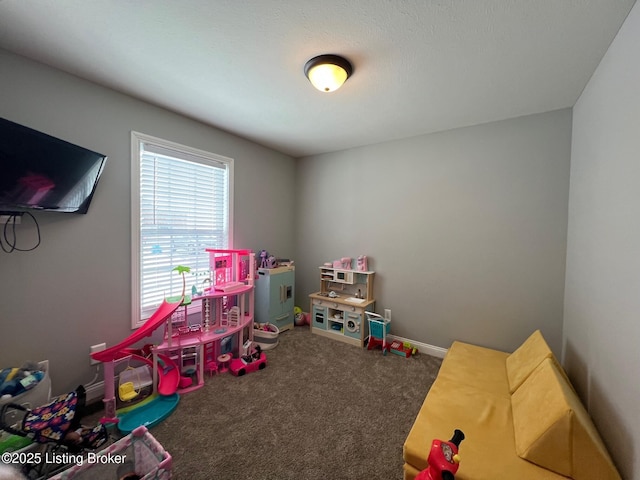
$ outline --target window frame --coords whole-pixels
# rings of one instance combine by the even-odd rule
[[[142,144],[151,144],[175,152],[178,159],[181,153],[185,158],[181,160],[191,161],[202,160],[204,164],[208,162],[225,164],[227,169],[227,204],[228,208],[226,229],[228,233],[227,248],[232,248],[233,242],[233,223],[234,173],[234,159],[177,143],[135,131],[131,131],[131,275],[131,328],[136,329],[142,326],[149,317],[143,317],[141,302],[141,250],[140,214],[141,202],[140,195],[141,191],[140,186],[141,148]],[[195,308],[190,311],[195,312],[199,309]]]

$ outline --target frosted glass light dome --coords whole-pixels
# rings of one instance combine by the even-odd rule
[[[351,64],[345,58],[335,55],[320,55],[309,60],[306,64],[304,70],[307,77],[315,88],[323,92],[332,92],[340,88],[353,72]]]

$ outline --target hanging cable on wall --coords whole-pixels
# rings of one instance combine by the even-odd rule
[[[15,251],[24,252],[35,250],[41,244],[41,238],[39,224],[33,215],[27,211],[23,213],[15,213],[9,214],[7,219],[4,224],[3,229],[3,233],[0,239],[0,246],[5,253],[11,253]],[[31,218],[36,226],[37,240],[35,245],[29,248],[19,248],[17,245],[18,242],[16,232],[17,218],[26,214]]]

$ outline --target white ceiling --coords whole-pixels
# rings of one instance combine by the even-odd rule
[[[0,47],[180,113],[296,157],[325,152],[573,106],[636,0],[181,0],[0,0]],[[345,55],[354,65],[354,74],[340,90],[327,94],[315,90],[302,73],[308,59],[324,52]]]

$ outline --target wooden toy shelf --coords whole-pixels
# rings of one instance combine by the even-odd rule
[[[368,324],[366,320],[365,311],[373,311],[375,307],[375,300],[373,296],[373,281],[375,272],[320,267],[320,291],[309,295],[310,299],[311,329],[312,333],[320,335],[357,346],[363,347],[368,334]]]

